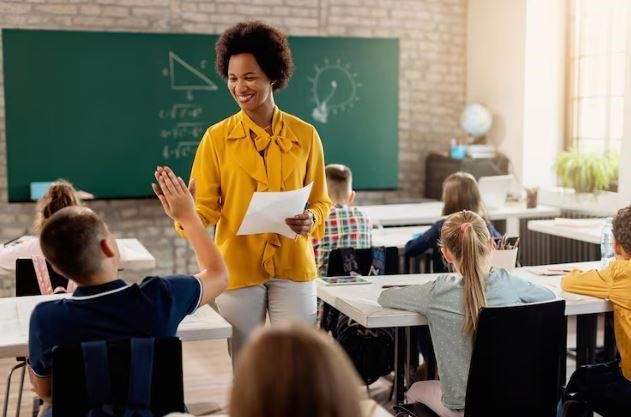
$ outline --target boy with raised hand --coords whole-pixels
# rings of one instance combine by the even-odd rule
[[[325,232],[322,239],[314,239],[313,244],[319,276],[326,276],[327,272],[329,254],[333,249],[351,247],[356,249],[371,248],[371,234],[372,224],[368,216],[357,207],[352,205],[356,194],[352,187],[352,172],[347,166],[339,164],[330,164],[325,167],[328,194],[334,204],[325,223]]]
[[[52,361],[52,348],[57,345],[73,345],[86,341],[124,339],[135,337],[174,337],[179,323],[200,306],[212,300],[227,287],[228,275],[222,257],[201,223],[195,211],[193,198],[183,181],[167,167],[158,167],[154,175],[159,185],[151,184],[167,215],[178,222],[185,230],[196,254],[200,272],[195,275],[176,275],[160,277],[148,277],[140,284],[127,284],[118,278],[119,254],[115,238],[98,215],[88,208],[75,206],[62,209],[49,218],[40,235],[42,252],[56,271],[76,282],[78,287],[71,297],[42,303],[36,306],[31,316],[29,334],[29,372],[36,393],[50,405]],[[42,407],[41,415],[47,407]]]
[[[615,337],[621,360],[619,364],[615,362],[605,364],[589,365],[578,368],[572,376],[567,387],[567,393],[574,393],[594,411],[604,416],[631,416],[631,205],[618,211],[613,223],[614,247],[617,259],[613,261],[603,270],[593,270],[584,272],[576,270],[564,277],[561,283],[562,290],[570,292],[608,299],[614,304],[614,323]],[[567,415],[582,415],[571,413]]]

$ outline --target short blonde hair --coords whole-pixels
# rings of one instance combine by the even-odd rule
[[[352,192],[352,172],[347,166],[340,164],[328,164],[325,168],[328,191],[330,198],[337,201],[347,198]]]
[[[290,324],[263,329],[256,334],[241,352],[236,364],[231,398],[230,417],[361,417],[359,390],[362,384],[350,361],[339,345],[335,344],[329,336],[319,330],[299,324]]]

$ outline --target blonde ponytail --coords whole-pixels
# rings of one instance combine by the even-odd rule
[[[489,251],[488,244],[489,234],[486,224],[482,218],[475,213],[466,210],[454,214],[448,217],[443,226],[441,233],[441,245],[449,250],[459,263],[459,267],[463,280],[464,291],[463,298],[463,305],[464,319],[463,330],[465,334],[472,336],[476,329],[479,310],[486,305],[486,293],[485,274],[482,268],[482,261]]]
[[[37,212],[33,227],[36,233],[39,234],[45,223],[48,218],[61,209],[70,206],[82,205],[81,200],[76,190],[70,182],[63,180],[57,180],[51,184],[45,195],[38,201],[36,210]]]

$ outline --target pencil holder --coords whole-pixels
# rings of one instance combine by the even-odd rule
[[[515,269],[517,260],[518,248],[513,249],[505,250],[496,249],[491,251],[491,266],[495,269],[502,268],[511,271]]]

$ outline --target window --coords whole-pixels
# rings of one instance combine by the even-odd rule
[[[627,46],[627,21],[629,0],[570,0],[569,46],[568,61],[568,109],[565,148],[576,147],[579,151],[605,153],[610,152],[620,153],[623,133],[625,80],[625,50]]]

